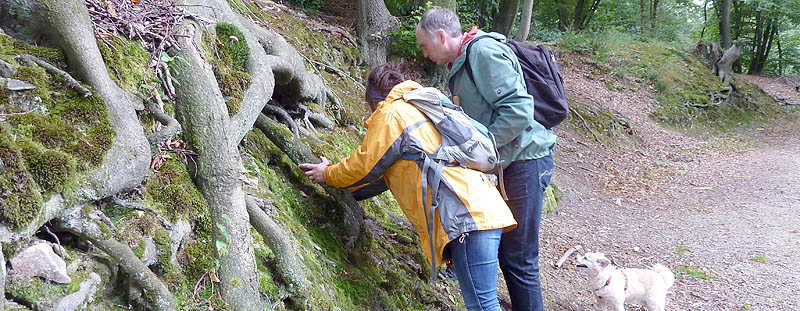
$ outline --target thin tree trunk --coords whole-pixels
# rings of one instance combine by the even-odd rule
[[[600,0],[594,0],[591,7],[590,8],[589,12],[586,13],[581,24],[581,26],[580,30],[586,29],[591,21],[592,18],[595,14],[599,6]]]
[[[518,41],[524,42],[528,38],[530,28],[532,11],[533,4],[533,0],[524,0],[520,22],[520,26],[515,38]]]
[[[646,34],[646,21],[647,11],[645,3],[645,0],[639,0],[640,8],[640,16],[641,36],[644,38]]]
[[[660,0],[652,0],[652,4],[650,13],[651,25],[651,32],[655,34],[657,30],[657,12],[659,1]]]
[[[758,3],[755,3],[756,17],[755,24],[756,22],[756,28],[754,33],[753,38],[751,49],[751,54],[750,63],[748,67],[748,71],[749,73],[754,70],[754,66],[757,61],[757,54],[756,52],[761,40],[762,25],[761,16],[760,12],[757,7]]]
[[[705,31],[707,26],[707,10],[708,0],[704,0],[704,8],[703,13],[704,11],[704,16],[703,27],[701,33],[701,38],[699,39],[703,40]]]
[[[493,26],[492,30],[496,32],[500,33],[508,37],[514,25],[519,4],[519,0],[501,0],[500,5],[498,12],[494,15]]]
[[[564,31],[566,31],[570,25],[568,8],[568,4],[567,0],[563,0],[559,2],[558,11],[558,20],[559,18],[558,24],[559,30]],[[645,0],[640,0],[643,1]]]
[[[575,6],[573,10],[573,15],[572,19],[573,25],[572,24],[573,31],[579,31],[581,28],[582,17],[584,13],[585,0],[576,0]]]
[[[489,1],[476,1],[478,2],[477,7],[478,13],[477,26],[482,29],[487,26],[487,16],[491,16],[495,12],[488,12],[486,11],[490,8],[488,7]]]
[[[780,38],[778,32],[777,36],[779,36],[776,38],[778,51],[779,56],[778,63],[778,73],[779,75],[783,75],[783,55],[782,51]]]
[[[722,48],[726,49],[730,47],[732,43],[731,34],[731,24],[730,20],[731,6],[731,0],[723,0],[723,4],[722,9],[720,34],[722,39]]]

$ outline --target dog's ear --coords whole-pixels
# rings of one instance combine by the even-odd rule
[[[600,266],[604,268],[608,266],[611,262],[608,259],[604,258],[599,258],[597,261],[598,264],[600,264]]]

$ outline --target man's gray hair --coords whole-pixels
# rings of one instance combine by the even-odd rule
[[[419,26],[424,30],[433,38],[435,33],[438,29],[443,29],[446,33],[452,37],[457,37],[463,34],[460,21],[456,13],[446,8],[434,8],[425,12],[420,19]]]

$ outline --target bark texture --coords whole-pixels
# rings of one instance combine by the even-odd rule
[[[516,35],[515,40],[523,42],[526,40],[529,34],[533,4],[533,0],[524,0],[522,10],[522,14],[521,16],[519,29]]]
[[[357,0],[357,23],[356,28],[361,44],[361,51],[362,59],[372,68],[386,62],[386,51],[389,45],[391,38],[389,32],[398,28],[399,24],[398,20],[390,14],[383,0]]]
[[[723,0],[722,10],[720,18],[720,33],[722,40],[722,49],[728,49],[732,45],[731,32],[731,22],[730,18],[731,12],[731,0]]]
[[[518,9],[519,4],[519,0],[501,0],[499,6],[499,10],[494,14],[492,31],[493,31],[509,36],[513,27]]]
[[[733,63],[737,61],[740,56],[742,52],[742,48],[739,44],[735,44],[728,48],[717,63],[718,72],[717,74],[724,83],[729,84],[735,87],[733,81],[733,68],[732,70]]]

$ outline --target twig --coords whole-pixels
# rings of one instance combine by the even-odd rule
[[[576,165],[577,167],[585,170],[592,173],[600,175],[601,173],[597,171],[595,171],[591,169],[577,165]]]
[[[44,227],[47,233],[55,239],[57,244],[60,246],[61,246],[61,244],[59,238],[52,232],[51,231],[47,225],[42,226]]]
[[[355,82],[355,85],[362,89],[366,89],[365,88],[362,84],[347,73],[339,69],[323,63],[313,60],[310,59],[301,53],[297,52],[299,54],[308,61],[312,63],[323,67],[327,69],[329,69],[334,72],[333,73],[343,77],[346,77]]]
[[[36,108],[32,108],[31,110],[25,112],[9,113],[0,113],[0,121],[2,121],[4,117],[12,116],[17,115],[22,115],[30,113],[34,111],[35,109]]]
[[[311,29],[314,31],[325,30],[325,31],[337,33],[341,34],[343,36],[348,39],[353,46],[357,48],[358,46],[357,42],[352,35],[351,35],[347,32],[341,29],[334,27],[320,26],[318,26]]]
[[[84,87],[75,79],[71,75],[66,72],[61,70],[54,66],[34,56],[27,54],[22,54],[19,56],[27,61],[35,63],[40,66],[44,68],[48,71],[52,73],[60,76],[67,80],[69,86],[76,90],[80,94],[84,97],[87,97],[92,95],[90,91]]]
[[[597,142],[602,144],[601,140],[600,140],[598,135],[590,128],[586,120],[577,112],[573,109],[574,110],[570,110],[582,120],[583,124],[588,131],[593,135]]]
[[[124,201],[115,196],[112,196],[112,202],[116,204],[121,206],[128,207],[138,210],[148,212],[154,214],[164,228],[171,231],[172,224],[158,213],[158,212],[142,204],[134,202],[130,202]]]

